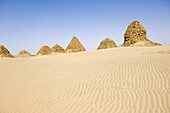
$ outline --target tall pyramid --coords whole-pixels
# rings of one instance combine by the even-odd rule
[[[138,22],[140,21],[133,21],[128,27],[124,35],[124,42],[122,46],[156,46],[160,45],[160,44],[150,41],[147,37],[146,29]]]
[[[37,55],[48,55],[52,53],[52,50],[47,46],[42,46],[40,50],[38,51]]]
[[[109,38],[107,38],[103,40],[100,44],[97,49],[105,49],[110,48],[117,47],[116,43],[112,40]]]
[[[59,53],[65,53],[65,50],[59,45],[57,44],[52,47],[52,52]]]
[[[71,53],[72,52],[76,52],[85,51],[85,49],[78,39],[76,39],[78,38],[74,36],[69,44],[66,49],[66,52]]]
[[[19,52],[16,57],[30,57],[31,55],[28,51],[24,50],[23,50]]]
[[[7,48],[2,45],[0,45],[0,57],[7,57],[14,58],[14,56],[9,52]]]

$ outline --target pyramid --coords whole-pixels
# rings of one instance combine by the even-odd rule
[[[128,27],[124,35],[124,42],[122,46],[159,46],[160,44],[150,41],[147,37],[146,29],[138,22],[140,21],[133,21]],[[141,42],[143,43],[138,43]],[[138,44],[135,44],[136,43]]]
[[[85,49],[78,39],[76,39],[78,38],[74,36],[69,44],[66,49],[66,52],[71,53],[72,52],[76,52],[85,51]]]
[[[7,57],[14,58],[14,56],[9,52],[7,48],[6,48],[2,45],[0,45],[0,57]]]
[[[65,53],[65,51],[60,45],[56,44],[56,45],[52,47],[52,52],[59,53]]]
[[[97,49],[105,49],[110,48],[117,47],[116,43],[112,40],[109,38],[107,38],[103,40],[100,44]]]
[[[40,50],[38,51],[37,55],[48,55],[52,53],[52,50],[47,46],[42,46]]]
[[[30,53],[25,50],[23,50],[19,52],[16,57],[30,57],[32,55]]]

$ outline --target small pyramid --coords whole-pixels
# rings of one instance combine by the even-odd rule
[[[52,50],[47,46],[42,46],[40,50],[38,51],[37,55],[48,55],[52,53]]]
[[[117,47],[116,43],[112,40],[109,38],[107,38],[103,40],[100,44],[97,49],[105,49],[110,48]]]
[[[56,45],[52,47],[52,52],[59,53],[65,53],[65,51],[60,45],[56,44]]]
[[[25,50],[23,50],[19,52],[16,57],[30,57],[32,55],[30,53]]]
[[[74,36],[69,44],[66,49],[66,52],[71,53],[72,52],[76,52],[85,51],[85,49],[78,39],[76,39],[78,38]]]
[[[14,56],[9,52],[7,48],[6,48],[2,45],[0,45],[0,57],[7,57],[14,58]]]
[[[147,37],[146,30],[139,22],[140,21],[133,21],[128,27],[124,35],[124,42],[122,46],[159,46],[160,44],[150,41]],[[142,40],[142,44],[138,42],[141,42]],[[134,44],[137,43],[139,44]]]

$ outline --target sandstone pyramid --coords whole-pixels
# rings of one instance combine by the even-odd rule
[[[60,45],[56,44],[56,45],[52,47],[52,52],[59,53],[65,53],[65,51]]]
[[[85,51],[85,49],[78,39],[76,39],[78,38],[74,36],[69,44],[66,49],[66,52],[71,53],[72,52],[76,52]]]
[[[116,43],[112,40],[108,38],[107,38],[101,42],[97,49],[105,49],[110,48],[117,47]]]
[[[9,52],[7,48],[6,48],[2,45],[0,45],[0,57],[8,57],[13,58],[14,56]]]
[[[40,50],[38,51],[37,55],[48,55],[52,53],[52,50],[47,46],[42,46]]]
[[[32,55],[30,53],[25,50],[23,50],[19,52],[16,57],[30,57]]]
[[[124,35],[124,42],[122,46],[157,46],[161,44],[159,44],[151,41],[147,38],[146,29],[138,22],[140,21],[135,21],[131,23],[128,27]]]

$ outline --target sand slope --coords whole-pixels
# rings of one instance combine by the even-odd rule
[[[0,58],[0,113],[170,113],[170,54],[166,54],[157,51],[170,51],[170,46],[164,46],[162,47],[125,47],[127,48],[120,47],[111,49],[67,54],[53,54],[49,56],[39,56],[30,58],[16,59]]]

